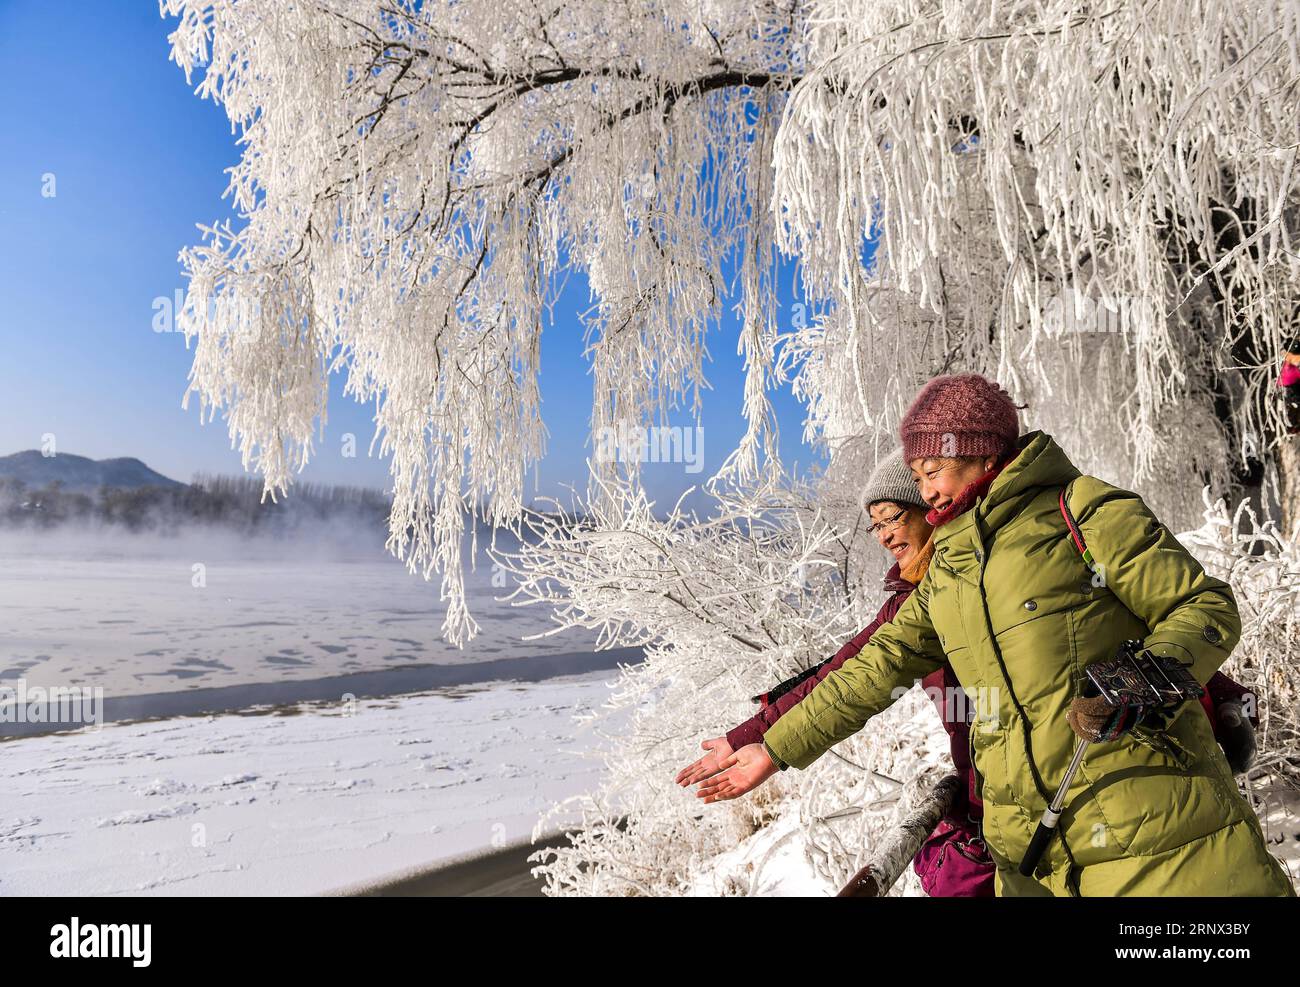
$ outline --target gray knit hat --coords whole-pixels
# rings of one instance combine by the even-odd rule
[[[883,501],[929,509],[929,505],[922,499],[912,473],[903,460],[903,450],[899,448],[879,462],[867,481],[859,499],[862,510],[867,511],[873,503]]]

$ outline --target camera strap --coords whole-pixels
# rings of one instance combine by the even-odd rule
[[[1069,531],[1072,540],[1089,570],[1095,574],[1097,570],[1096,563],[1084,539],[1082,531],[1068,506],[1068,493],[1073,483],[1073,480],[1060,491],[1059,502],[1060,511]]]

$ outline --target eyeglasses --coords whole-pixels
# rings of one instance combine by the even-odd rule
[[[891,517],[879,522],[869,525],[867,529],[868,533],[874,536],[883,531],[893,531],[901,527],[906,519],[908,513],[906,509],[902,509],[896,514]]]

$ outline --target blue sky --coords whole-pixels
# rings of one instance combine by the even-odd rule
[[[8,133],[0,160],[0,331],[5,359],[0,362],[0,455],[41,445],[43,435],[54,434],[58,451],[94,457],[137,456],[164,474],[187,481],[195,471],[238,473],[243,470],[222,421],[200,426],[196,409],[180,408],[191,360],[181,335],[154,332],[155,300],[184,287],[177,252],[200,239],[195,225],[229,217],[224,170],[239,157],[228,121],[220,108],[193,95],[180,70],[168,60],[170,23],[158,17],[156,3],[116,0],[51,5],[40,0],[0,0],[0,113]],[[578,314],[589,306],[585,281],[574,277],[542,338],[542,415],[550,434],[546,458],[526,489],[557,497],[568,483],[583,490],[592,391]],[[661,508],[712,473],[743,433],[741,359],[735,354],[738,326],[728,310],[718,331],[709,336],[706,374],[713,389],[703,392],[704,469],[689,475],[682,464],[646,463],[642,475]],[[388,463],[365,457],[373,430],[371,411],[342,396],[342,378],[335,378],[322,451],[302,477],[325,482],[385,487]],[[780,426],[782,459],[803,471],[817,456],[801,442],[803,408],[787,391],[772,395]],[[357,435],[357,459],[340,456],[341,436]],[[679,410],[669,423],[689,426],[694,420]],[[783,310],[790,310],[789,277],[781,288]]]

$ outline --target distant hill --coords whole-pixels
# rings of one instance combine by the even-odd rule
[[[35,450],[28,450],[0,458],[0,478],[11,478],[21,481],[29,489],[43,488],[56,481],[61,481],[64,491],[93,493],[103,486],[122,489],[133,489],[150,486],[180,489],[186,485],[154,471],[141,461],[134,458],[115,458],[96,461],[86,457],[63,453],[48,457]]]

